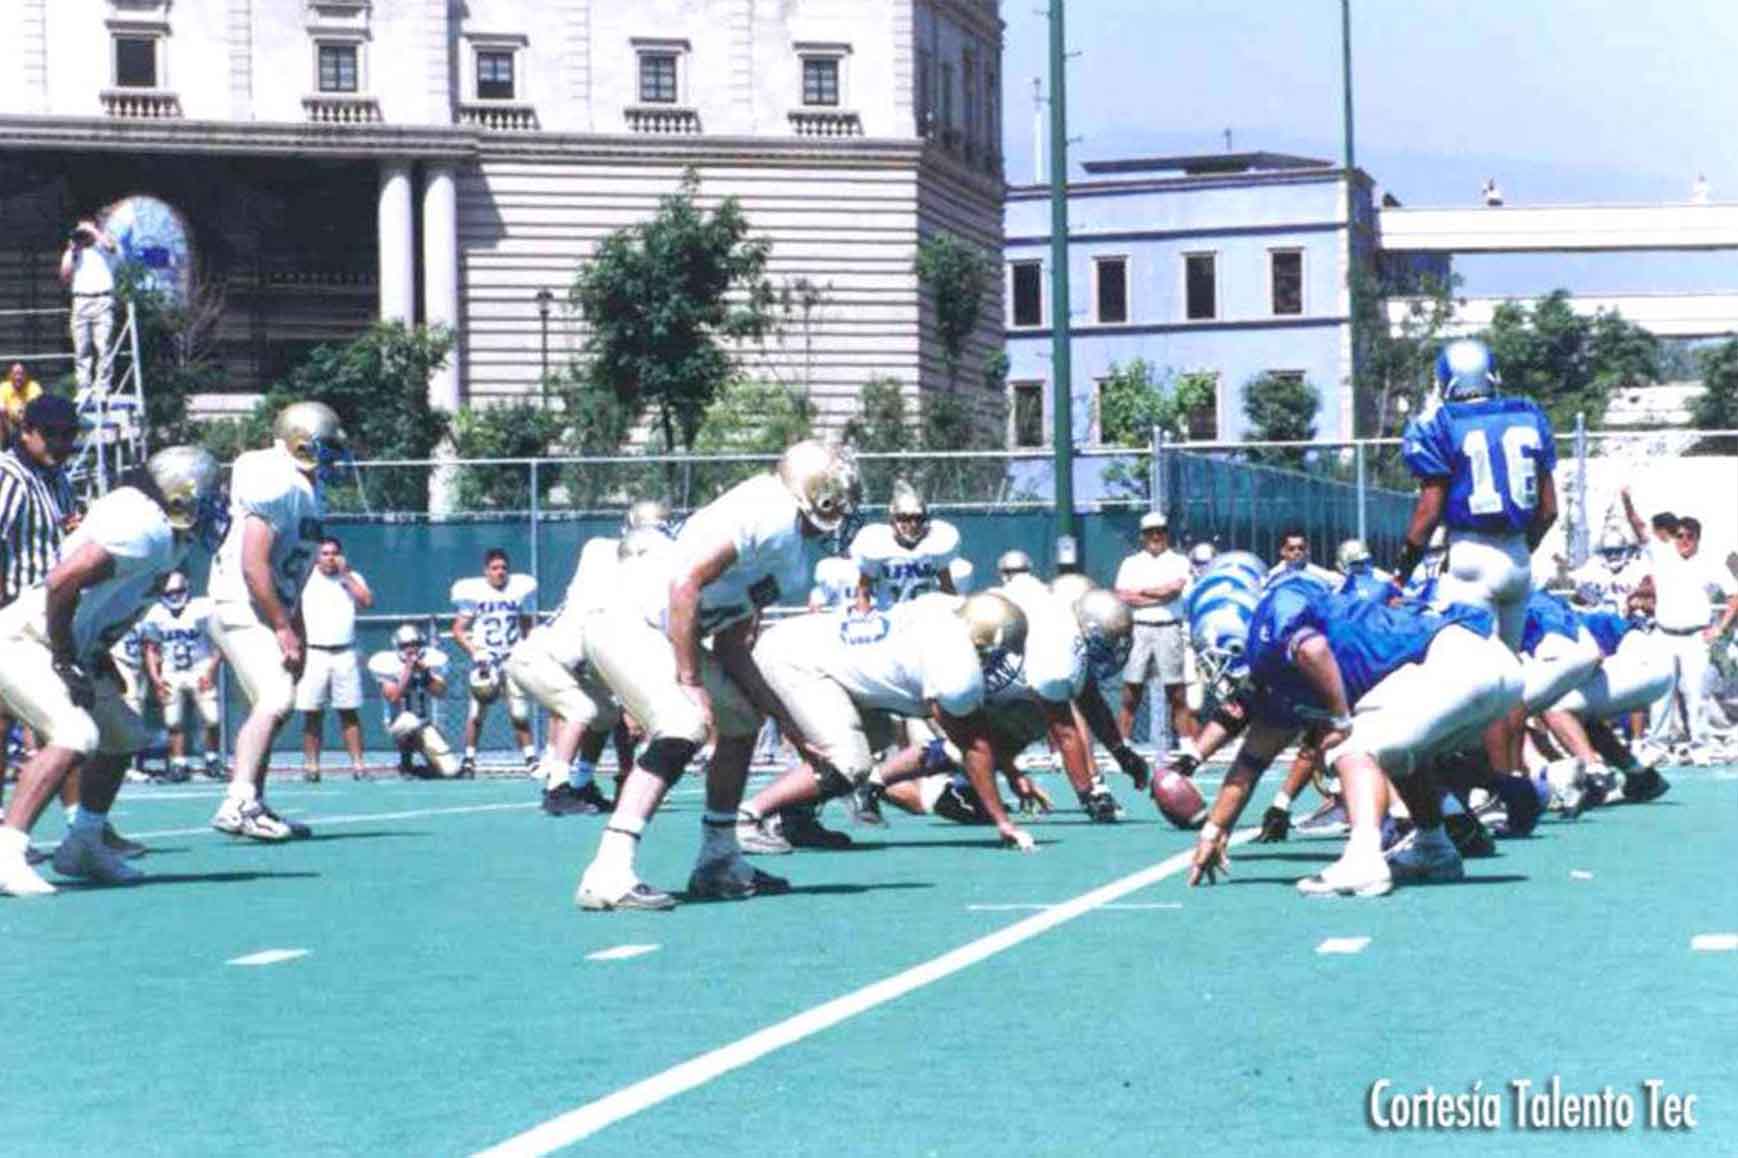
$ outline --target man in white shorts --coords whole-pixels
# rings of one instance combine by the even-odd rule
[[[208,451],[192,447],[171,447],[152,456],[146,465],[92,505],[78,529],[64,541],[61,557],[43,583],[31,588],[0,613],[0,710],[32,727],[41,746],[24,767],[0,833],[0,892],[19,897],[55,892],[27,863],[30,830],[67,775],[81,769],[79,804],[68,833],[52,858],[57,873],[113,884],[132,883],[141,875],[104,841],[109,811],[121,785],[128,758],[146,742],[144,723],[123,702],[108,651],[156,599],[159,584],[177,566],[195,540],[210,537],[222,518],[219,467]]]
[[[1186,701],[1185,662],[1186,633],[1182,598],[1191,580],[1190,560],[1170,548],[1168,520],[1161,512],[1148,512],[1140,520],[1141,549],[1122,560],[1114,584],[1115,593],[1132,611],[1134,624],[1131,651],[1124,673],[1119,728],[1124,737],[1132,735],[1135,716],[1150,681],[1156,679],[1162,686],[1172,743],[1165,743],[1165,729],[1156,717],[1151,724],[1151,738],[1160,751],[1166,751],[1178,741],[1195,736],[1198,727]]]
[[[168,781],[180,783],[190,779],[190,761],[188,756],[186,703],[190,700],[203,728],[205,774],[219,780],[223,773],[220,749],[217,676],[223,662],[210,642],[209,625],[214,605],[207,597],[192,598],[187,576],[177,570],[166,579],[161,599],[147,611],[139,627],[144,640],[144,663],[161,708],[169,742]]]
[[[623,572],[616,601],[587,620],[586,658],[647,733],[650,740],[624,784],[597,851],[580,881],[575,902],[587,910],[671,908],[675,898],[643,883],[634,870],[636,847],[651,816],[703,743],[715,736],[713,755],[708,766],[702,844],[690,895],[739,898],[788,889],[788,883],[751,869],[737,844],[736,825],[753,746],[764,715],[772,715],[800,752],[803,738],[753,660],[752,639],[759,611],[780,601],[799,601],[809,589],[811,569],[805,542],[838,532],[856,508],[861,484],[850,453],[810,439],[787,449],[774,472],[741,482],[686,521],[667,560],[648,558],[638,571]]]
[[[303,672],[297,684],[295,708],[304,714],[303,740],[304,780],[319,782],[324,709],[329,706],[338,713],[342,738],[351,760],[354,779],[366,779],[359,712],[362,701],[362,685],[355,644],[356,611],[372,608],[373,596],[363,576],[349,566],[339,539],[328,536],[321,541],[313,570],[302,591],[301,610],[307,636],[307,651]]]
[[[306,656],[306,635],[298,604],[324,532],[321,481],[346,460],[346,438],[336,413],[320,402],[297,402],[282,409],[273,423],[273,445],[241,454],[231,468],[230,528],[213,561],[208,590],[215,605],[211,634],[251,707],[236,736],[229,792],[210,823],[219,831],[268,843],[309,836],[308,826],[280,818],[263,799],[272,741],[294,708],[295,686]]]
[[[536,579],[528,574],[511,572],[507,551],[496,546],[485,553],[483,574],[455,580],[449,596],[456,612],[452,627],[452,638],[471,659],[469,710],[465,727],[462,776],[475,776],[477,743],[491,703],[505,694],[509,717],[527,771],[536,771],[537,755],[531,731],[530,701],[523,690],[503,669],[514,646],[529,633],[535,622]]]

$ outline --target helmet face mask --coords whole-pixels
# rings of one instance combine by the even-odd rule
[[[1131,612],[1113,592],[1095,588],[1081,595],[1073,604],[1088,670],[1094,679],[1106,680],[1123,671],[1132,650],[1133,617]]]
[[[174,446],[158,452],[147,461],[146,470],[158,492],[165,517],[178,538],[192,539],[209,551],[216,551],[228,529],[228,507],[217,462],[207,450],[191,446]]]
[[[929,528],[929,517],[926,503],[914,488],[903,480],[895,482],[889,509],[889,520],[896,540],[902,547],[911,548],[917,546],[927,535]]]
[[[345,467],[354,467],[348,447],[348,438],[335,411],[323,403],[304,401],[285,406],[273,423],[273,439],[283,446],[300,469],[309,474],[319,483],[331,483]]]
[[[172,572],[165,580],[162,595],[163,603],[175,612],[185,608],[190,600],[190,590],[188,580],[182,572]]]
[[[965,622],[972,644],[978,655],[987,693],[999,692],[1019,680],[1023,667],[1023,654],[1027,633],[1027,620],[1019,607],[1001,595],[985,592],[968,597],[962,602],[956,614]]]
[[[1006,583],[1013,575],[1030,574],[1032,570],[1032,561],[1025,551],[1013,549],[1002,554],[997,561],[997,570],[1001,582]]]

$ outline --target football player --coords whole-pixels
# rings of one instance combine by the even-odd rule
[[[1300,527],[1293,527],[1285,530],[1282,535],[1278,561],[1267,573],[1266,582],[1271,585],[1282,578],[1301,574],[1330,589],[1336,588],[1340,582],[1340,576],[1312,562],[1309,539],[1306,532]]]
[[[814,583],[808,599],[808,609],[812,612],[838,612],[852,609],[858,602],[861,573],[857,564],[846,556],[830,555],[820,559],[814,567]]]
[[[906,480],[894,482],[887,523],[866,525],[852,540],[848,553],[859,570],[858,609],[885,608],[934,590],[954,594],[950,564],[958,556],[960,544],[959,532],[948,522],[931,519],[925,501]]]
[[[805,761],[763,790],[744,807],[737,840],[743,849],[761,852],[790,851],[767,827],[767,818],[792,806],[851,795],[874,771],[875,754],[894,745],[893,717],[931,719],[960,752],[967,778],[1006,846],[1028,852],[1036,849],[1031,837],[1009,819],[994,784],[995,754],[985,706],[988,693],[1013,683],[1027,639],[1027,622],[1017,604],[990,591],[964,600],[938,593],[860,615],[801,617],[771,627],[755,647],[756,662],[806,738]]]
[[[1022,550],[1012,549],[999,556],[996,564],[999,583],[1006,585],[1015,575],[1025,575],[1037,579],[1033,572],[1033,565],[1030,556]]]
[[[586,910],[671,908],[675,898],[642,882],[634,871],[635,849],[651,816],[709,735],[716,737],[707,776],[702,845],[697,867],[726,866],[701,878],[718,883],[722,896],[789,887],[767,874],[738,875],[737,819],[752,750],[764,713],[777,719],[785,735],[801,749],[802,737],[754,661],[750,643],[759,611],[781,599],[800,599],[809,588],[810,570],[805,542],[839,533],[857,506],[860,484],[854,458],[847,452],[810,439],[787,448],[774,471],[742,482],[694,514],[683,526],[668,557],[651,557],[617,584],[617,601],[587,622],[586,658],[650,738],[623,786],[595,856],[580,880],[575,901]]]
[[[522,573],[512,573],[507,552],[496,546],[485,553],[483,574],[455,580],[449,595],[456,612],[452,627],[452,638],[471,659],[469,710],[465,727],[462,776],[475,776],[477,741],[490,705],[505,692],[510,721],[528,771],[536,771],[537,757],[532,735],[529,701],[524,690],[504,672],[504,664],[513,647],[528,634],[535,621],[536,578]]]
[[[1569,574],[1579,601],[1592,608],[1624,615],[1630,597],[1650,575],[1650,568],[1640,549],[1618,528],[1610,528],[1602,535],[1595,555]]]
[[[177,571],[167,577],[161,598],[145,615],[140,625],[144,641],[144,663],[162,710],[169,743],[168,781],[184,782],[190,778],[190,762],[187,755],[186,702],[191,699],[203,728],[205,774],[216,780],[222,777],[217,676],[223,662],[210,643],[209,626],[214,606],[208,597],[192,598],[186,575]]]
[[[1543,590],[1535,590],[1528,599],[1521,649],[1525,712],[1530,716],[1547,711],[1571,690],[1588,681],[1599,668],[1603,653],[1596,639],[1562,598]],[[1548,769],[1550,786],[1565,813],[1574,818],[1581,810],[1585,785],[1583,771],[1577,760],[1559,762]],[[1510,754],[1511,767],[1522,766],[1524,734],[1516,736]],[[1509,832],[1525,836],[1528,824],[1516,825],[1511,814]]]
[[[0,891],[15,896],[41,895],[55,890],[26,863],[30,830],[66,775],[81,768],[79,809],[52,860],[56,873],[112,884],[131,883],[141,875],[104,841],[108,813],[122,782],[127,760],[148,740],[141,719],[122,702],[119,681],[107,652],[154,601],[163,578],[176,569],[195,540],[215,540],[223,519],[218,463],[205,449],[182,446],[161,450],[90,507],[78,529],[65,540],[60,559],[43,583],[29,590],[0,614],[0,710],[32,727],[42,746],[25,765],[0,832]]]
[[[1608,769],[1624,773],[1623,797],[1626,802],[1645,802],[1664,794],[1670,787],[1654,766],[1664,757],[1662,752],[1643,752],[1647,759],[1639,760],[1606,722],[1647,707],[1671,691],[1675,673],[1669,650],[1661,646],[1657,635],[1632,618],[1605,611],[1578,614],[1579,623],[1597,639],[1603,658],[1594,674],[1555,702],[1542,718],[1552,734],[1587,769],[1587,781],[1600,799],[1614,787]]]
[[[250,704],[249,714],[236,732],[231,778],[227,793],[210,824],[219,831],[269,843],[310,835],[305,823],[285,821],[266,804],[264,788],[272,741],[294,707],[294,691],[305,657],[305,632],[298,605],[323,536],[323,484],[347,459],[347,437],[334,410],[319,402],[298,402],[285,407],[274,419],[272,446],[242,453],[231,467],[229,528],[213,562],[207,591],[215,606],[210,620],[212,637]]]
[[[367,662],[368,670],[378,681],[386,708],[386,724],[399,752],[399,774],[406,779],[417,775],[412,754],[420,752],[426,762],[427,776],[448,779],[458,777],[461,764],[435,722],[435,704],[446,694],[448,657],[438,649],[431,648],[420,625],[407,621],[393,632],[393,650],[376,652]]]
[[[675,529],[670,505],[662,499],[641,499],[632,503],[624,513],[620,535],[616,537],[595,536],[585,543],[576,571],[583,570],[589,579],[596,578],[595,585],[589,582],[584,593],[588,610],[595,610],[607,605],[612,594],[613,575],[620,562],[622,540],[635,531],[643,529],[657,530],[667,537],[673,537]],[[615,786],[618,791],[633,763],[637,740],[637,729],[625,713],[618,713],[618,721],[612,733],[612,745],[617,757]],[[569,787],[582,788],[585,778],[582,766],[574,764],[569,773]]]
[[[1351,830],[1341,858],[1297,885],[1305,895],[1378,896],[1390,891],[1394,879],[1453,880],[1463,875],[1460,856],[1444,831],[1437,789],[1419,766],[1432,752],[1465,742],[1519,702],[1522,683],[1517,661],[1499,641],[1488,637],[1490,614],[1457,604],[1444,613],[1386,605],[1322,591],[1308,584],[1284,583],[1269,589],[1256,608],[1248,635],[1249,725],[1241,748],[1200,833],[1189,882],[1211,881],[1225,865],[1226,839],[1260,774],[1305,724],[1319,727],[1325,764],[1341,779]],[[1384,858],[1379,827],[1387,814],[1390,777],[1417,825],[1411,844]]]

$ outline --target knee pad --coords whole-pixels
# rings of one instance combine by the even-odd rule
[[[423,725],[419,717],[408,711],[401,711],[393,719],[388,726],[389,734],[396,740],[401,742],[414,738]]]
[[[97,752],[100,736],[97,724],[89,713],[76,707],[71,707],[50,719],[46,737],[41,738],[46,745],[69,749],[87,758]]]
[[[653,739],[639,759],[638,766],[662,780],[668,785],[673,785],[679,780],[698,748],[698,744],[685,738],[662,737]]]
[[[856,777],[845,774],[828,762],[815,770],[814,774],[821,800],[828,800],[844,796],[853,792],[858,785],[867,779],[869,769],[865,769],[861,776]]]

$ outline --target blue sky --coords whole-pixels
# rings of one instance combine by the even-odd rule
[[[1706,173],[1716,200],[1738,199],[1738,136],[1732,128],[1732,52],[1738,44],[1738,4],[1727,0],[1485,0],[1352,0],[1357,163],[1408,205],[1471,204],[1486,176],[1495,176],[1511,203],[1663,202],[1685,200],[1696,173]],[[1069,48],[1077,53],[1068,77],[1072,176],[1083,159],[1222,150],[1227,127],[1238,150],[1265,149],[1337,159],[1342,155],[1339,0],[1069,0],[1067,13]],[[1465,257],[1456,261],[1468,292],[1535,293],[1563,284],[1579,292],[1738,288],[1738,254]],[[1048,29],[1043,0],[1005,0],[1004,111],[1007,177],[1016,184],[1032,181],[1033,77],[1048,73]]]

